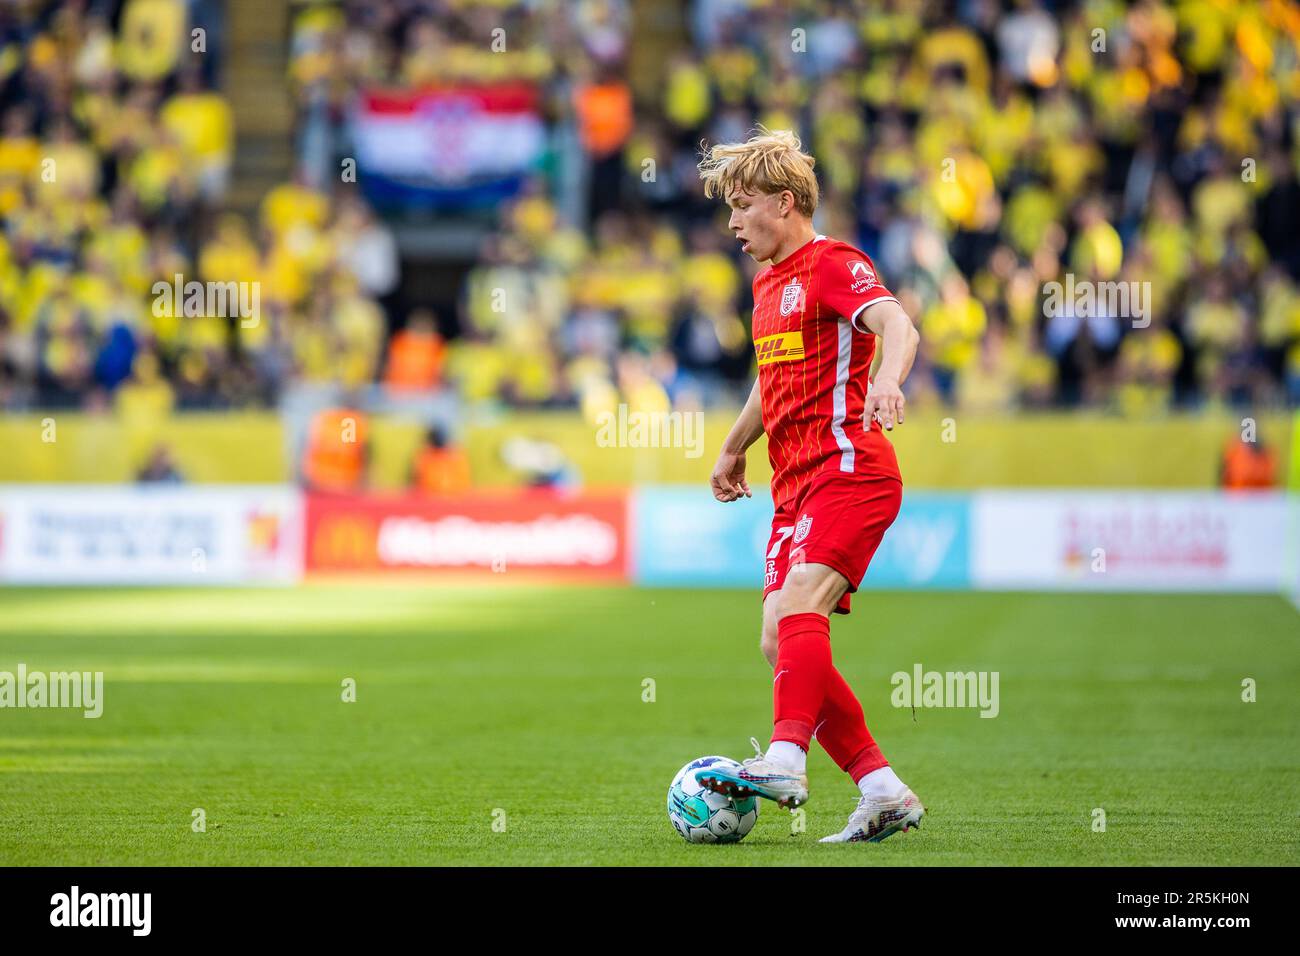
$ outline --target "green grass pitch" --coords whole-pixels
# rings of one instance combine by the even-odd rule
[[[770,725],[771,675],[758,655],[758,600],[754,593],[585,587],[310,586],[292,590],[0,590],[0,670],[103,670],[105,711],[97,721],[70,710],[0,709],[0,865],[321,864],[979,865],[1300,864],[1300,614],[1279,596],[861,593],[852,616],[832,621],[836,661],[864,701],[869,724],[889,759],[930,810],[922,829],[875,845],[822,846],[816,839],[841,827],[857,796],[853,784],[814,746],[804,832],[792,832],[793,817],[765,803],[754,831],[738,846],[690,846],[673,833],[665,814],[666,786],[682,764],[705,753],[747,757],[749,736],[764,740]],[[991,720],[961,709],[893,708],[889,676],[918,664],[931,671],[999,671],[1000,714]],[[1257,682],[1257,703],[1241,701],[1244,678]],[[356,680],[356,702],[342,701],[344,678]],[[206,833],[191,829],[196,807],[206,814]],[[1105,811],[1105,832],[1094,832],[1095,807]]]

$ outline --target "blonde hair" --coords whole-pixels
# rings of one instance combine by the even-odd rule
[[[715,144],[697,166],[707,197],[721,196],[725,199],[736,188],[752,193],[776,194],[788,189],[794,194],[796,210],[811,218],[818,204],[819,192],[813,169],[815,162],[813,157],[803,152],[800,140],[792,130],[769,130],[761,126],[745,143]]]

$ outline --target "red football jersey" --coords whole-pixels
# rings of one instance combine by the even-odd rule
[[[864,429],[864,403],[876,338],[859,323],[864,307],[883,300],[897,301],[880,281],[869,258],[847,243],[819,235],[780,263],[762,269],[754,279],[753,339],[756,351],[763,421],[773,473],[772,494],[777,507],[799,492],[817,473],[830,468],[867,477],[900,477],[895,453],[878,422],[871,420]]]

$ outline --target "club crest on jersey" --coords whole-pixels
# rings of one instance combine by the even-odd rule
[[[850,291],[855,294],[867,291],[877,285],[876,275],[869,264],[861,259],[850,261],[847,265],[853,279]]]
[[[781,316],[789,316],[797,309],[802,308],[803,296],[803,289],[797,277],[783,288],[780,310]]]
[[[757,362],[760,366],[775,362],[800,360],[804,358],[804,345],[801,331],[788,331],[758,338],[754,341]]]
[[[811,528],[813,518],[805,514],[799,520],[796,525],[793,538],[795,542],[800,542],[807,538]]]

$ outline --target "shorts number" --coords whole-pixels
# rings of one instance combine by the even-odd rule
[[[779,552],[781,545],[794,533],[794,525],[776,529],[778,536],[766,556],[769,559],[775,558]]]

